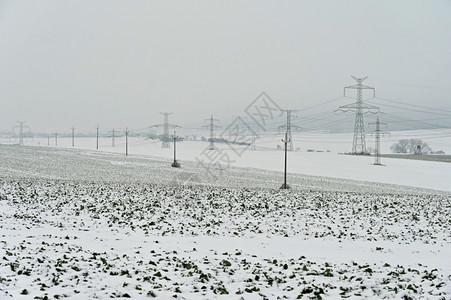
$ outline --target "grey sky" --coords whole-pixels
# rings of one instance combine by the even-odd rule
[[[451,84],[451,1],[157,1],[112,1],[48,0],[44,1],[0,1],[0,130],[8,130],[18,121],[25,121],[36,131],[68,131],[73,124],[79,130],[92,130],[96,123],[105,128],[120,127],[143,128],[162,121],[161,111],[174,112],[171,122],[189,126],[199,125],[211,114],[225,122],[241,112],[261,91],[265,91],[283,108],[300,109],[341,96],[345,85],[353,85],[350,75],[370,77],[365,83],[375,87],[380,97],[436,108],[450,108]],[[350,103],[349,98],[330,104],[334,106]]]

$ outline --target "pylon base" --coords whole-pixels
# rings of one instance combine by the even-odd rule
[[[291,189],[291,188],[288,184],[284,185],[286,184],[281,184],[283,185],[279,188],[282,189]]]

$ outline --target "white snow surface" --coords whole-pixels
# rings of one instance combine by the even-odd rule
[[[129,157],[124,156],[121,141],[113,149],[107,140],[102,140],[99,151],[94,150],[95,139],[76,139],[78,149],[70,149],[70,139],[60,139],[58,147],[46,147],[47,140],[28,142],[39,147],[0,145],[0,299],[52,299],[68,297],[74,299],[147,298],[216,299],[265,299],[288,298],[318,299],[365,298],[448,299],[451,294],[451,198],[449,192],[450,164],[399,159],[381,159],[385,166],[373,166],[371,157],[339,155],[337,149],[326,152],[289,152],[289,184],[294,188],[288,191],[278,190],[284,176],[280,171],[283,161],[283,151],[244,151],[240,157],[225,145],[220,146],[235,162],[216,178],[209,177],[206,169],[195,162],[209,144],[205,142],[181,142],[177,147],[182,169],[170,168],[173,149],[161,149],[159,143],[132,138]]]
[[[451,191],[451,163],[388,158],[381,158],[382,166],[374,165],[374,156],[361,156],[339,155],[350,151],[350,144],[352,140],[352,134],[348,133],[332,134],[305,134],[293,135],[294,147],[301,151],[288,153],[288,173],[348,179],[370,182],[384,183],[447,191]],[[227,155],[229,159],[221,162],[224,167],[247,167],[273,171],[283,171],[284,155],[283,151],[274,150],[278,144],[282,144],[279,136],[267,137],[263,135],[257,140],[257,151],[251,151],[248,147],[215,143],[222,155]],[[425,130],[394,132],[387,138],[381,138],[381,153],[390,153],[390,145],[401,139],[419,138],[424,140],[435,150],[441,150],[451,154],[451,130],[441,129],[439,133]],[[129,154],[173,159],[172,142],[170,149],[162,149],[160,141],[148,140],[141,138],[129,138]],[[209,142],[193,141],[184,141],[177,143],[177,159],[183,161],[209,160],[205,155]],[[111,138],[99,138],[99,151],[121,153],[125,153],[125,137],[116,137],[115,147],[112,147]],[[75,138],[76,148],[90,150],[96,149],[96,138]],[[58,138],[58,147],[71,148],[71,138]],[[47,139],[26,140],[24,144],[47,146]],[[438,134],[443,135],[441,139],[428,139]],[[54,147],[55,140],[50,138],[50,146]],[[374,146],[368,138],[367,146]],[[12,142],[3,138],[4,143]],[[313,149],[315,152],[306,152]]]

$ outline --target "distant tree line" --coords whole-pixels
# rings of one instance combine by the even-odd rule
[[[400,153],[423,154],[446,154],[442,151],[438,151],[434,152],[429,146],[428,144],[420,139],[401,139],[390,147],[393,153]]]

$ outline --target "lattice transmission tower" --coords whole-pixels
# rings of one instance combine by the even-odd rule
[[[375,125],[375,131],[371,132],[372,135],[375,135],[375,160],[374,165],[383,165],[381,164],[380,155],[380,138],[381,134],[383,137],[385,134],[389,134],[388,132],[384,132],[380,130],[380,126],[383,125],[383,126],[387,126],[387,124],[386,123],[382,123],[379,121],[379,117],[378,116],[375,123],[370,123],[367,125]]]
[[[287,121],[286,125],[279,126],[279,131],[282,129],[286,129],[287,139],[288,142],[286,151],[293,151],[294,147],[293,149],[292,129],[291,131],[292,128],[296,130],[302,129],[300,127],[295,125],[291,124],[291,120],[293,116],[292,117],[292,112],[298,111],[296,110],[281,110],[287,114]]]
[[[201,127],[209,127],[210,135],[209,141],[210,143],[208,148],[209,150],[213,150],[215,149],[214,144],[214,129],[217,128],[221,128],[221,126],[215,125],[215,122],[219,122],[219,120],[213,118],[213,115],[210,115],[212,116],[208,119],[203,120],[205,121],[209,121],[210,122],[209,125],[205,125]]]
[[[172,113],[163,112],[159,114],[162,114],[164,117],[164,121],[162,124],[158,124],[150,126],[149,128],[158,127],[163,127],[163,134],[159,136],[159,137],[162,142],[161,148],[170,148],[170,143],[172,139],[169,133],[169,129],[172,128],[180,128],[180,126],[172,124],[169,123],[169,115],[174,114]]]
[[[24,126],[24,123],[26,123],[26,121],[18,121],[16,122],[20,124],[19,125],[13,126],[13,133],[15,128],[19,128],[19,144],[22,145],[23,145],[24,128],[28,128],[29,133],[30,131],[30,127],[28,126]],[[15,137],[15,134],[14,135]]]
[[[115,144],[116,138],[117,137],[119,137],[115,134],[120,132],[118,131],[113,128],[111,132],[112,143],[112,147],[114,148],[116,143]]]
[[[364,109],[367,112],[373,112],[377,113],[379,109],[378,107],[369,104],[363,103],[362,96],[362,90],[369,89],[373,90],[373,97],[375,97],[375,88],[367,86],[362,84],[363,81],[369,77],[358,78],[354,76],[350,76],[358,83],[351,86],[344,87],[344,96],[346,96],[346,89],[356,89],[356,102],[344,106],[340,106],[337,110],[344,112],[349,112],[347,111],[355,112],[355,119],[353,140],[352,149],[352,154],[366,154],[365,132],[364,125]]]

